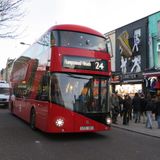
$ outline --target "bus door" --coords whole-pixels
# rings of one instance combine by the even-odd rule
[[[42,77],[42,78],[39,83],[38,92],[37,96],[36,97],[37,102],[36,105],[36,125],[40,128],[44,128],[44,130],[45,130],[47,126],[45,125],[47,125],[48,117],[49,108],[50,104],[49,95],[49,78],[48,74],[44,74]]]
[[[42,101],[43,100],[39,101],[36,107],[36,124],[38,128],[43,128],[41,129],[46,130],[47,126],[48,118],[49,104],[48,100],[44,100]]]
[[[20,84],[15,87],[16,92],[11,96],[11,98],[14,104],[14,112],[19,116],[24,119],[26,119],[24,116],[24,115],[26,111],[26,107],[25,109],[26,103],[25,105],[26,99],[26,85],[24,84]]]

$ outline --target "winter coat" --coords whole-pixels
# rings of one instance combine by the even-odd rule
[[[142,111],[141,110],[141,98],[139,97],[134,97],[132,101],[133,111],[138,112]]]
[[[146,104],[145,110],[148,111],[153,111],[154,104],[152,100],[148,100],[147,99]]]
[[[146,102],[145,98],[141,98],[141,111],[142,113],[145,112],[146,106]]]
[[[155,113],[156,115],[160,116],[160,101],[158,101],[156,102]]]

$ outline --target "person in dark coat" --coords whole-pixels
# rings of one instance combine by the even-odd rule
[[[125,125],[129,124],[130,108],[131,110],[132,106],[132,101],[129,95],[125,95],[125,97],[123,101],[123,124]]]
[[[145,123],[146,119],[145,121],[146,117],[145,107],[146,105],[146,100],[144,94],[142,92],[141,97],[141,114],[143,123],[145,124]]]
[[[145,107],[147,117],[146,124],[146,128],[152,129],[152,124],[153,126],[152,121],[153,117],[152,119],[152,113],[154,104],[152,100],[152,98],[150,94],[147,94],[147,95],[146,99],[147,97],[146,102],[146,109]]]
[[[117,117],[119,113],[119,99],[117,95],[118,94],[112,93],[111,97],[110,98],[110,103],[112,114],[112,122],[116,124],[117,122]]]
[[[158,95],[156,104],[155,108],[155,112],[158,126],[159,130],[160,128],[160,95]]]
[[[135,93],[135,95],[132,101],[133,110],[135,118],[135,123],[140,122],[140,118],[141,106],[141,99],[138,93]]]

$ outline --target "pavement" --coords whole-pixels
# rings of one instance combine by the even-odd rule
[[[128,125],[123,125],[123,121],[122,117],[118,116],[117,120],[117,124],[112,124],[112,127],[115,127],[126,130],[133,132],[140,133],[138,134],[143,134],[149,136],[160,138],[160,129],[158,129],[157,121],[153,120],[153,124],[152,129],[150,129],[146,128],[145,123],[141,122],[139,123],[135,123],[134,120],[130,120]]]

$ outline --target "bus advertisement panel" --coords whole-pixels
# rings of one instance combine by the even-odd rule
[[[52,27],[37,41],[32,45],[19,57],[15,60],[12,71],[11,76],[12,93],[10,107],[11,112],[29,123],[32,129],[37,128],[45,132],[55,133],[82,132],[95,132],[99,131],[110,130],[111,120],[109,113],[109,82],[111,74],[111,67],[110,56],[108,52],[105,37],[100,33],[90,28],[77,25],[57,25]]]

